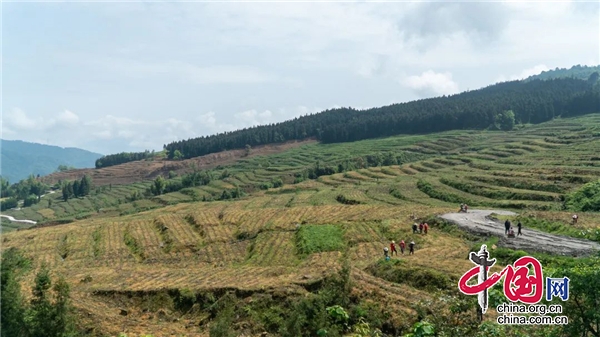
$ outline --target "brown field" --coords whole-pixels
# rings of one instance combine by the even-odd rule
[[[49,184],[55,184],[60,180],[64,181],[69,180],[79,179],[85,175],[89,175],[96,186],[128,184],[145,180],[153,179],[160,175],[165,175],[172,171],[178,174],[190,172],[192,168],[205,169],[213,168],[219,165],[224,165],[233,163],[240,159],[244,158],[244,149],[238,149],[219,152],[180,161],[174,161],[162,159],[158,160],[143,161],[136,161],[108,167],[97,169],[79,169],[62,172],[57,172],[41,178],[42,181]],[[249,157],[259,156],[279,153],[297,147],[317,142],[311,139],[300,141],[294,141],[278,144],[257,146],[251,150]]]
[[[385,219],[390,228],[406,234],[405,240],[411,240],[409,215],[448,212],[448,208],[416,208],[412,206],[352,205],[331,205],[282,208],[245,209],[248,199],[235,202],[217,202],[207,205],[181,204],[157,210],[119,218],[85,220],[65,225],[13,232],[3,236],[3,249],[18,247],[39,266],[42,261],[46,262],[54,273],[65,276],[72,288],[73,302],[85,323],[113,336],[123,332],[138,334],[151,333],[155,336],[183,334],[189,336],[202,336],[204,332],[198,330],[198,316],[177,317],[172,311],[154,314],[140,310],[138,303],[120,294],[149,293],[169,289],[188,289],[196,291],[218,291],[222,289],[234,289],[251,293],[276,292],[299,294],[306,293],[305,286],[335,272],[341,267],[342,252],[325,252],[313,254],[303,259],[296,255],[293,241],[295,224],[302,222],[313,224],[342,223],[346,238],[351,244],[349,252],[352,261],[355,290],[361,296],[368,295],[397,309],[397,319],[404,322],[413,319],[415,314],[407,305],[408,297],[426,298],[428,293],[400,284],[394,284],[367,274],[362,269],[380,258],[382,248],[390,243],[377,229],[378,224]],[[470,246],[460,239],[432,230],[429,235],[416,238],[418,245],[415,255],[403,257],[415,265],[436,264],[441,270],[454,274],[469,267],[469,261],[455,258],[467,255]],[[153,223],[157,220],[167,225],[173,247],[167,252],[161,246],[161,238]],[[123,241],[126,230],[141,244],[143,258],[138,257]],[[253,238],[242,240],[236,239],[236,232],[256,233]],[[100,233],[99,242],[94,241],[94,232]],[[32,284],[32,272],[25,284]],[[127,316],[119,315],[122,309],[128,312]],[[187,219],[194,219],[195,226]],[[60,256],[66,251],[66,259]]]

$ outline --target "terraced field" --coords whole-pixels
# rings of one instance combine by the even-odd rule
[[[543,219],[572,227],[565,233],[581,232],[578,238],[591,238],[600,228],[600,214],[581,213],[578,225],[568,225],[571,213],[562,210],[564,196],[600,176],[600,131],[600,114],[585,117],[554,121],[509,132],[456,132],[424,136],[411,136],[333,145],[306,145],[273,155],[253,157],[223,168],[232,172],[228,178],[194,189],[207,194],[238,186],[254,186],[282,176],[286,182],[282,187],[265,190],[254,189],[242,198],[228,201],[193,202],[187,193],[175,192],[151,199],[113,205],[114,200],[123,199],[146,184],[115,186],[97,196],[65,202],[55,199],[49,208],[46,198],[36,206],[11,213],[18,217],[40,219],[51,215],[71,214],[76,209],[102,208],[96,216],[62,225],[2,234],[2,250],[18,246],[39,265],[44,260],[55,272],[65,275],[72,286],[75,306],[100,318],[94,322],[107,332],[115,335],[129,327],[138,333],[203,335],[207,327],[201,328],[198,316],[184,315],[166,327],[158,318],[148,318],[148,314],[125,302],[107,300],[106,296],[134,292],[149,293],[165,290],[221,291],[232,288],[250,294],[277,290],[285,293],[304,294],[315,283],[340,269],[345,258],[350,261],[355,295],[389,306],[392,318],[402,326],[410,326],[418,316],[409,303],[413,298],[430,299],[431,293],[418,286],[385,280],[370,273],[370,268],[381,260],[382,250],[392,240],[416,241],[415,255],[399,257],[410,267],[441,271],[454,280],[473,265],[466,258],[474,243],[466,237],[434,225],[428,235],[412,234],[412,222],[457,210],[460,203],[465,202],[472,206],[510,209],[530,218]],[[353,148],[356,153],[392,151],[426,154],[420,161],[370,167],[327,175],[293,184],[293,175],[320,160],[331,163],[348,158]],[[340,230],[339,249],[303,253],[297,233],[306,225],[329,225]],[[127,207],[148,207],[146,211],[127,214]],[[118,315],[123,306],[130,314],[126,318]]]

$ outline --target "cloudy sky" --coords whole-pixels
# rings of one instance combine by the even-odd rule
[[[551,68],[600,64],[600,14],[598,2],[576,3],[380,3],[185,3],[179,2],[145,3],[33,3],[5,2],[2,6],[2,138],[24,140],[62,146],[75,146],[104,154],[149,149],[159,150],[168,142],[255,125],[280,121],[334,107],[345,106],[365,108],[476,89],[499,81],[522,78]]]

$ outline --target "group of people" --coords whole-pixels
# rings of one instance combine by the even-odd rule
[[[396,242],[392,240],[390,244],[390,250],[386,247],[384,247],[384,255],[386,260],[390,260],[390,255],[394,255],[394,254],[398,255],[397,247]],[[402,240],[401,240],[398,245],[400,249],[401,254],[405,254],[404,253],[406,247],[406,243]],[[415,242],[411,241],[409,244],[409,255],[413,255],[414,253]]]
[[[402,253],[403,255],[406,248],[406,244],[404,240],[402,240],[397,244],[392,240],[390,244],[390,248],[386,247],[383,248],[385,260],[389,260],[394,254],[398,255],[398,247],[399,245],[401,255]],[[429,225],[425,222],[421,220],[420,224],[414,223],[412,226],[413,234],[427,234],[429,229]],[[414,253],[415,242],[411,241],[408,245],[409,251],[409,255],[413,255]],[[417,219],[413,214],[412,218],[417,221]]]
[[[508,219],[505,222],[505,234],[509,237],[515,237],[515,234],[511,223]],[[520,221],[519,221],[517,225],[518,231],[516,236],[518,236],[522,235],[522,225]],[[578,215],[575,213],[572,217],[572,223],[573,225],[577,224],[578,219]]]
[[[426,234],[428,233],[429,225],[425,222],[421,222],[420,224],[414,223],[412,226],[413,234],[419,233],[420,234]]]
[[[515,235],[511,222],[507,219],[505,222],[505,234],[509,237],[515,237]],[[522,230],[522,225],[520,221],[519,221],[517,225],[518,229],[518,233],[517,236],[522,235],[521,228]]]
[[[397,245],[398,247],[399,245],[401,254],[404,254],[406,243],[402,239],[398,245],[392,240],[390,244],[390,248],[384,247],[384,255],[386,260],[390,260],[390,255],[393,256],[394,254],[398,255]],[[509,237],[516,237],[522,235],[522,224],[519,220],[517,224],[518,232],[515,236],[514,230],[510,221],[508,218],[505,222],[505,234]],[[413,233],[426,234],[428,233],[429,225],[425,222],[422,221],[420,224],[414,223],[412,226]],[[409,256],[414,254],[415,241],[411,241],[409,244]],[[468,208],[468,205],[464,203],[460,205],[460,212],[467,212]],[[573,224],[577,224],[578,217],[576,214],[572,216]],[[418,218],[413,214],[411,217],[415,220]]]

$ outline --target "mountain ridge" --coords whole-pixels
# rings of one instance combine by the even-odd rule
[[[74,147],[62,147],[55,145],[49,145],[19,140],[12,140],[0,139],[1,158],[0,167],[0,175],[12,183],[27,178],[30,174],[43,176],[56,171],[59,165],[63,165],[78,168],[94,167],[95,160],[103,155],[86,150]]]

